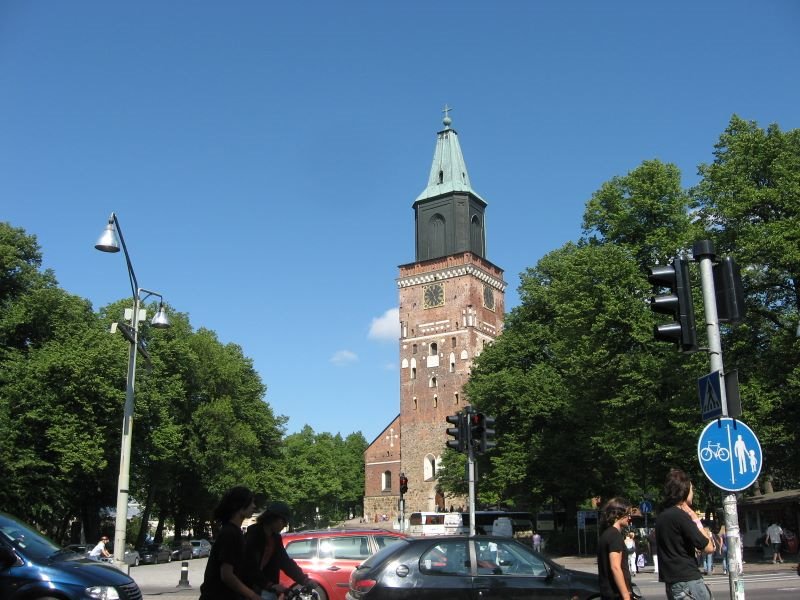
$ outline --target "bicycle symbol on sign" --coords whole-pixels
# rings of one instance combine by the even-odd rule
[[[716,458],[724,462],[729,460],[730,456],[730,451],[719,443],[713,443],[709,440],[706,447],[701,449],[700,456],[703,461],[709,461],[713,458]]]

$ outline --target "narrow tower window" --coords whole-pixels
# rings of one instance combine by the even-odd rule
[[[392,487],[392,482],[391,471],[387,470],[382,473],[382,482],[381,480],[382,491],[391,491]]]

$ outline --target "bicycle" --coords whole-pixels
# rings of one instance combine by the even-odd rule
[[[289,589],[284,595],[284,600],[319,600],[319,594],[312,585],[303,585],[305,586],[296,585]]]
[[[710,461],[713,457],[723,461],[727,461],[730,457],[730,451],[719,443],[713,443],[709,440],[706,447],[700,450],[700,458],[704,461]]]

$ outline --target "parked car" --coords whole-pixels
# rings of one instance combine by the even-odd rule
[[[288,553],[310,578],[310,582],[316,590],[320,600],[344,600],[350,576],[357,565],[379,550],[405,538],[402,534],[382,529],[342,530],[298,531],[282,535]],[[294,584],[291,579],[281,572],[281,583],[287,586]]]
[[[10,515],[0,512],[0,597],[4,600],[18,600],[34,598],[58,598],[62,600],[85,600],[89,598],[118,598],[122,600],[141,600],[142,594],[136,583],[126,574],[112,567],[87,558],[83,555],[59,546],[26,524]]]
[[[192,548],[193,558],[198,558],[207,557],[210,555],[211,545],[209,541],[204,539],[198,540],[192,540],[190,541]]]
[[[173,542],[171,549],[171,555],[173,560],[188,560],[193,558],[193,545],[188,541],[177,542]]]
[[[148,544],[138,550],[141,563],[146,564],[155,564],[171,562],[172,560],[172,554],[171,550],[168,546],[159,544]]]
[[[65,548],[74,552],[81,555],[88,555],[91,550],[92,550],[93,546],[89,545],[81,544],[69,544]]]
[[[408,538],[383,549],[369,558],[352,573],[346,598],[350,600],[372,600],[410,598],[417,600],[479,597],[489,600],[497,598],[567,598],[581,600],[600,597],[597,574],[570,570],[536,553],[528,546],[508,537],[486,536],[471,537],[460,535],[438,537]]]

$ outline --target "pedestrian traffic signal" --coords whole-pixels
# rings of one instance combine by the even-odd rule
[[[736,323],[742,320],[745,312],[744,297],[739,269],[734,259],[730,257],[723,257],[719,263],[713,265],[713,273],[718,319],[722,323]]]
[[[400,494],[403,495],[408,492],[408,479],[405,475],[404,473],[400,473],[399,481],[400,485]]]
[[[693,352],[698,350],[692,293],[689,277],[688,259],[676,257],[670,265],[662,266],[654,266],[648,269],[648,281],[656,287],[669,289],[671,293],[663,295],[651,297],[650,307],[653,312],[672,315],[675,320],[670,323],[654,325],[654,337],[656,341],[663,341],[676,344],[681,352]]]
[[[462,413],[445,417],[446,421],[455,426],[446,429],[447,435],[453,438],[447,441],[447,447],[459,452],[463,452],[468,448],[469,440],[469,429],[467,426],[466,415]]]

